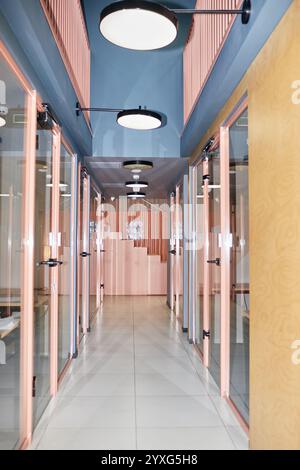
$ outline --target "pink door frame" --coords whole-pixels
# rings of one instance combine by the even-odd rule
[[[245,421],[236,407],[230,399],[229,395],[230,385],[230,300],[231,290],[230,257],[232,245],[232,235],[230,231],[230,178],[229,174],[230,164],[230,142],[229,138],[230,128],[238,118],[248,107],[248,97],[244,97],[233,110],[220,128],[220,141],[221,185],[221,230],[222,236],[221,259],[221,355],[221,394],[227,401],[235,413],[246,432],[249,432],[249,425]]]

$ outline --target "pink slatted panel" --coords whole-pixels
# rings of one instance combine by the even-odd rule
[[[79,0],[40,0],[49,24],[59,49],[69,75],[80,102],[83,107],[90,107],[90,48],[83,14]]]
[[[187,123],[188,119],[209,76],[221,50],[235,18],[233,15],[194,15],[193,22],[188,40],[185,46],[183,56],[184,97],[184,122]],[[243,0],[197,0],[196,9],[240,9]]]

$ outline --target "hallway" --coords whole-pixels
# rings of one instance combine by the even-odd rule
[[[86,338],[78,359],[73,361],[57,397],[53,400],[38,426],[34,435],[32,449],[42,450],[77,449],[224,449],[248,449],[247,438],[227,404],[220,399],[217,387],[201,365],[193,347],[189,345],[181,332],[179,324],[170,316],[165,297],[105,297],[103,312],[98,315],[90,333]]]

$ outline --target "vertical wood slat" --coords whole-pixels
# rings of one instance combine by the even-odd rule
[[[43,9],[57,45],[76,93],[80,102],[83,107],[90,107],[90,47],[83,14],[81,7],[80,0],[40,0]]]
[[[184,100],[184,123],[186,124],[201,93],[216,61],[222,49],[224,43],[229,33],[235,19],[235,15],[194,15],[194,19],[188,39],[183,52],[183,76],[184,82],[183,86]],[[195,8],[200,9],[240,9],[243,0],[197,0]]]

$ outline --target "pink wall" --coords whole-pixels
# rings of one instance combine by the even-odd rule
[[[114,239],[106,239],[105,243],[104,272],[105,295],[166,295],[167,291],[167,262],[161,262],[160,255],[147,255],[147,247],[134,247],[134,241],[130,240]]]
[[[192,111],[218,57],[235,18],[235,15],[194,15],[189,37],[184,50],[183,63],[184,85],[184,122],[187,122]],[[196,4],[196,9],[239,9],[243,0],[198,0]]]

